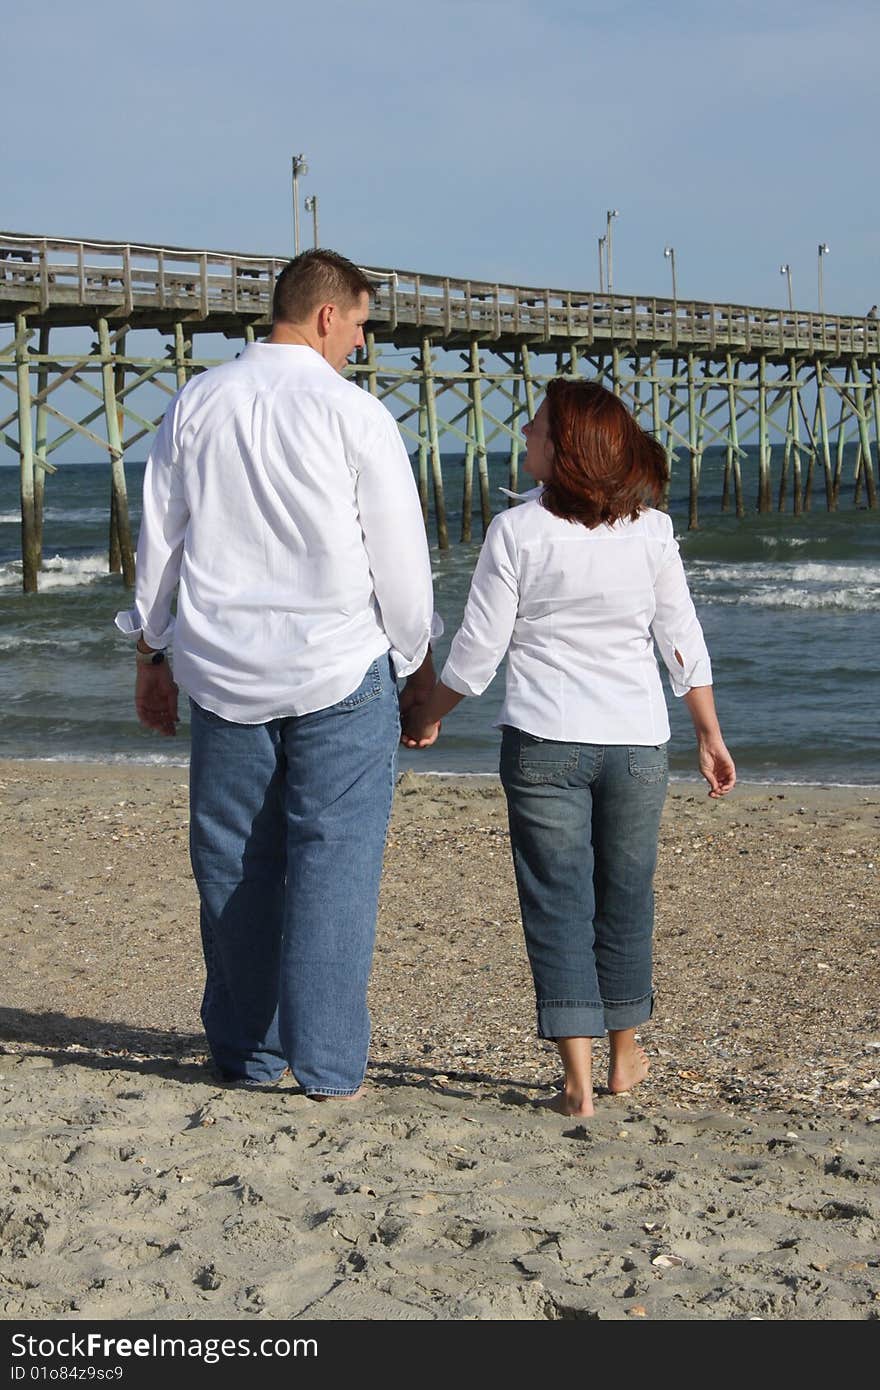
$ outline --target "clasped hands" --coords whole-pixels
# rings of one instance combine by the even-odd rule
[[[451,689],[440,680],[436,680],[430,653],[419,670],[410,676],[400,696],[400,707],[402,726],[401,742],[407,747],[422,749],[433,745],[439,736],[442,720],[463,698],[461,694]]]
[[[401,743],[408,748],[425,748],[435,744],[440,732],[441,722],[426,717],[430,699],[436,687],[434,671],[431,664],[430,673],[423,675],[424,667],[408,679],[399,697],[401,721]]]

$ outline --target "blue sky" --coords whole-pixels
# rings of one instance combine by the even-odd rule
[[[3,229],[281,253],[291,248],[290,155],[304,150],[311,168],[301,192],[318,194],[322,240],[363,263],[556,287],[596,287],[597,245],[609,206],[621,209],[614,232],[614,283],[618,292],[669,294],[665,243],[676,247],[679,296],[774,305],[786,301],[779,263],[791,263],[796,304],[816,306],[817,244],[826,241],[825,301],[828,311],[860,313],[880,297],[880,210],[875,145],[880,9],[875,0],[777,0],[772,6],[747,0],[539,0],[350,1],[153,0],[149,6],[45,0],[37,10],[19,5],[3,13],[4,45],[17,59],[4,74]]]

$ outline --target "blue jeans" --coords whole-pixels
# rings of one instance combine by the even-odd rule
[[[667,746],[592,745],[543,740],[508,726],[503,729],[500,773],[507,798],[511,843],[526,944],[535,986],[539,1037],[548,1038],[602,1036],[606,1031],[635,1027],[651,1016],[652,1001],[653,884],[660,818],[668,784]]]
[[[250,726],[230,722],[192,703],[190,857],[201,900],[201,927],[206,970],[202,1018],[213,1059],[223,1074],[256,1084],[278,1078],[288,1064],[307,1094],[344,1095],[357,1091],[365,1074],[370,1035],[366,993],[372,957],[382,860],[392,800],[400,726],[396,682],[388,657],[373,662],[359,686],[345,699],[321,711]]]

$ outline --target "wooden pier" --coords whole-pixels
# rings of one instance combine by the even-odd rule
[[[807,511],[820,491],[825,508],[835,510],[844,485],[869,509],[877,506],[878,420],[880,416],[880,326],[876,318],[483,282],[365,266],[376,290],[365,350],[350,371],[389,404],[415,459],[425,519],[432,512],[439,546],[450,544],[440,453],[454,450],[464,455],[460,540],[470,540],[475,474],[483,531],[491,516],[487,453],[503,448],[509,459],[508,483],[518,487],[522,424],[532,415],[548,378],[575,373],[600,380],[620,395],[665,446],[672,468],[686,467],[689,479],[689,525],[699,525],[701,462],[708,446],[726,449],[722,508],[736,511]],[[269,331],[272,287],[287,258],[3,233],[0,237],[0,319],[13,333],[0,347],[0,381],[15,397],[0,415],[0,442],[18,456],[21,473],[23,585],[30,592],[38,587],[45,480],[55,451],[78,435],[110,462],[110,567],[133,583],[134,563],[123,459],[154,431],[169,399],[190,375],[230,356],[204,353],[210,336],[247,342]],[[91,330],[95,337],[88,350],[52,351],[52,331],[72,328]],[[782,472],[773,497],[769,453],[774,439],[784,445]],[[146,357],[131,344],[146,329],[157,349]],[[855,445],[855,467],[845,478],[846,444]],[[89,400],[74,414],[70,405],[76,391]]]

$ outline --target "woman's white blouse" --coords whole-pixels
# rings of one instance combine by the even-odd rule
[[[656,510],[646,508],[635,521],[625,520],[592,529],[557,517],[540,505],[540,488],[528,494],[522,504],[496,516],[489,527],[474,574],[465,613],[441,676],[445,685],[463,695],[479,696],[488,685],[507,651],[506,695],[496,724],[514,726],[535,736],[562,741],[617,744],[658,744],[668,740],[670,728],[654,650],[655,640],[676,696],[713,682],[709,655],[690,595],[670,517]]]

